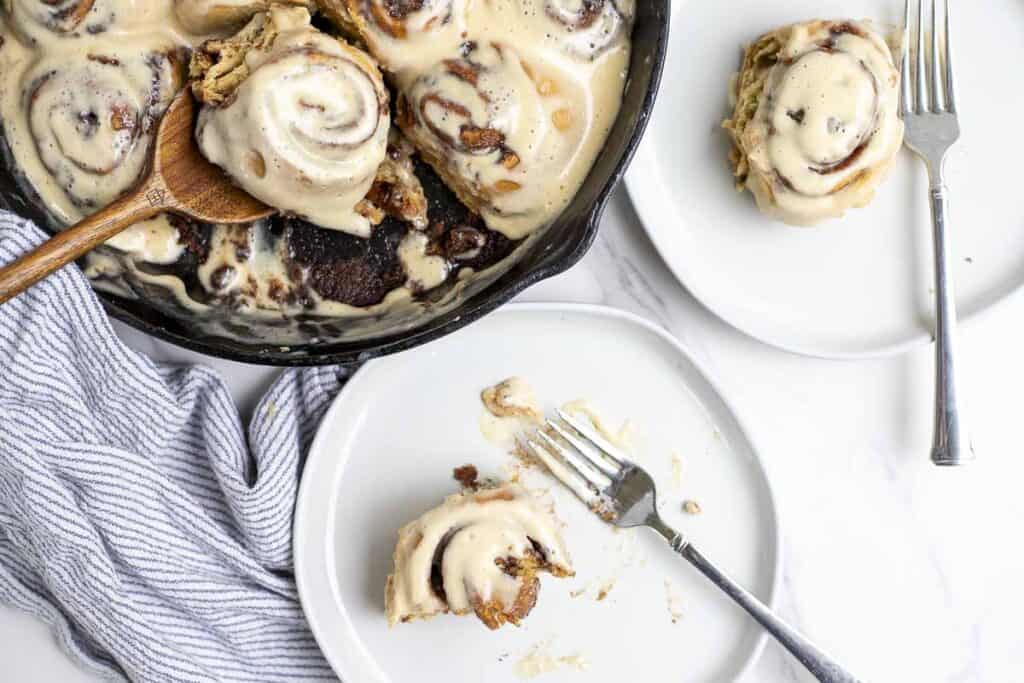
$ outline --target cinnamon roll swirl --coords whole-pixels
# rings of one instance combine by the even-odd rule
[[[193,58],[194,91],[205,104],[198,119],[197,137],[205,157],[224,168],[242,187],[266,203],[322,227],[366,237],[371,233],[371,221],[357,211],[385,158],[390,121],[388,95],[377,66],[368,55],[311,27],[307,9],[273,6],[268,14],[259,14],[236,36],[226,41],[209,41]]]
[[[419,75],[400,79],[397,124],[465,204],[482,215],[490,228],[514,240],[525,236],[562,208],[556,195],[567,183],[565,178],[576,171],[573,162],[589,124],[589,107],[580,87],[556,68],[538,59],[526,62],[515,49],[501,44],[490,43],[483,45],[467,44],[462,51]]]
[[[68,55],[41,61],[24,75],[20,118],[6,122],[8,137],[19,165],[46,204],[63,223],[72,223],[111,202],[132,186],[142,173],[156,124],[182,82],[179,61],[174,53],[152,52],[145,54],[126,46],[122,49],[84,53],[69,62]]]
[[[538,573],[544,571],[559,577],[572,576],[573,571],[554,515],[539,504],[532,495],[516,484],[496,488],[465,491],[447,498],[443,504],[402,528],[394,554],[394,572],[387,579],[385,602],[389,625],[448,612],[458,615],[474,613],[492,630],[506,623],[518,624],[534,607],[539,591]]]
[[[102,35],[115,28],[133,27],[142,24],[161,21],[169,14],[169,0],[0,0],[0,9],[6,22],[25,43],[32,45],[41,44],[67,38],[87,38]]]
[[[868,205],[902,145],[903,125],[898,115],[899,77],[888,42],[870,24],[859,22],[814,21],[789,26],[762,36],[746,50],[742,67],[734,82],[735,110],[725,123],[734,143],[731,159],[739,188],[751,190],[763,212],[793,225],[812,225],[824,219],[841,216],[847,209]]]
[[[596,59],[612,46],[625,41],[631,28],[634,9],[632,0],[539,0],[543,5],[543,12],[532,12],[528,15],[541,22],[545,36],[565,51],[579,58],[590,60]]]
[[[453,52],[466,38],[469,0],[318,0],[323,11],[342,27],[358,34],[367,45],[371,53],[389,70],[398,71],[430,60],[429,54],[445,54]]]
[[[91,33],[102,32],[112,22],[114,14],[109,4],[103,0],[3,0],[3,9],[4,17],[19,34],[30,42],[35,42],[41,35],[74,35],[83,30],[87,30]]]

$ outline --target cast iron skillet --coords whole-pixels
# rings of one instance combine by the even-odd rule
[[[561,216],[549,228],[521,250],[508,270],[478,291],[470,291],[446,311],[435,316],[424,316],[424,322],[410,329],[365,339],[342,341],[318,340],[312,343],[286,346],[249,343],[207,333],[180,317],[175,317],[142,300],[130,300],[103,293],[98,294],[109,315],[153,336],[201,353],[241,362],[283,366],[306,366],[356,363],[415,347],[457,330],[502,305],[529,286],[560,273],[577,263],[593,243],[606,202],[625,172],[647,124],[658,89],[668,41],[670,0],[636,0],[636,14],[630,67],[621,110],[606,145],[577,195]],[[8,168],[3,168],[0,174],[0,207],[34,219],[38,212]]]

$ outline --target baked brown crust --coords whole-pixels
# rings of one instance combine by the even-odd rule
[[[300,6],[312,10],[315,6],[313,0],[175,0],[175,11],[179,19],[188,30],[198,35],[221,34],[226,31],[233,31],[238,29],[258,13],[267,11],[271,5],[283,5]]]
[[[234,99],[235,92],[250,75],[250,70],[244,57],[252,50],[268,50],[273,44],[279,31],[267,14],[258,13],[237,33],[227,38],[208,40],[193,52],[189,70],[193,93],[200,102],[217,107],[228,106]]]
[[[746,47],[740,70],[732,79],[730,96],[734,103],[732,115],[722,123],[723,127],[729,132],[733,144],[728,157],[735,176],[737,189],[742,191],[746,185],[749,169],[743,137],[747,125],[755,116],[764,92],[770,70],[777,64],[779,55],[790,31],[790,27],[785,27],[765,34]]]

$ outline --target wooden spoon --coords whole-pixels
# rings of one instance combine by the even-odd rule
[[[134,190],[103,209],[57,235],[15,262],[0,269],[0,305],[14,297],[60,268],[77,259],[130,226],[164,212],[171,212],[206,223],[236,224],[249,222],[269,216],[274,210],[260,202],[235,185],[222,170],[205,159],[198,148],[194,134],[196,104],[187,88],[175,98],[160,122],[148,173]]]

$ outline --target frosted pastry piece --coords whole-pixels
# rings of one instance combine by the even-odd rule
[[[243,188],[269,205],[323,227],[367,238],[373,224],[359,209],[386,155],[390,120],[387,91],[374,59],[361,51],[312,27],[307,9],[273,6],[267,14],[257,14],[241,32],[227,40],[208,41],[193,57],[191,71],[197,96],[204,102],[197,126],[197,137],[204,156],[221,167]]]
[[[762,212],[792,225],[808,225],[843,215],[847,209],[868,205],[886,175],[903,142],[903,124],[898,115],[899,77],[887,40],[870,23],[850,21],[814,21],[787,26],[764,35],[747,48],[741,69],[733,81],[734,113],[724,124],[732,136],[733,146],[730,156],[739,189],[750,190]]]
[[[475,614],[488,628],[496,629],[506,623],[518,624],[536,604],[540,586],[538,574],[544,571],[558,577],[572,576],[573,572],[556,517],[521,486],[511,484],[489,489],[469,490],[448,497],[442,504],[401,529],[394,553],[394,572],[387,578],[385,603],[389,625],[449,612],[458,615]]]

